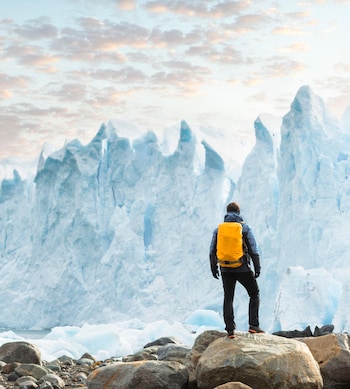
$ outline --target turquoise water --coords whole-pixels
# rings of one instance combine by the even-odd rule
[[[0,328],[0,338],[2,333],[11,331],[17,335],[23,338],[28,339],[41,339],[45,337],[51,331],[50,329],[40,330],[14,329],[9,328],[5,329],[4,328]]]

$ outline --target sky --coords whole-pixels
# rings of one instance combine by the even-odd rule
[[[227,133],[227,145],[234,136],[254,144],[254,120],[263,112],[281,117],[286,114],[295,95],[301,86],[308,85],[322,98],[333,115],[340,118],[350,103],[350,53],[348,41],[348,17],[350,9],[350,0],[264,1],[170,0],[1,0],[0,17],[0,160],[13,156],[31,160],[38,156],[44,144],[49,143],[57,149],[76,137],[85,145],[93,138],[101,125],[115,118],[132,122],[146,131],[151,130],[160,136],[165,127],[179,126],[182,118],[193,128],[205,125]]]

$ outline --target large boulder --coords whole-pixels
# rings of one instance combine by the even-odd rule
[[[9,363],[15,362],[26,363],[31,363],[41,365],[41,355],[40,351],[36,346],[24,341],[20,341],[16,342],[12,342],[3,344],[0,348],[0,360]]]
[[[178,362],[166,361],[140,361],[136,362],[122,362],[116,363],[103,367],[97,369],[88,376],[87,383],[88,389],[174,389],[183,389],[187,388],[188,380],[188,372],[186,367]]]
[[[198,335],[195,341],[191,350],[187,355],[186,360],[186,365],[188,369],[189,375],[189,389],[193,389],[197,388],[196,375],[196,370],[197,364],[199,360],[203,353],[210,344],[216,339],[225,337],[226,333],[215,330],[208,330]]]
[[[307,346],[299,341],[266,334],[237,333],[234,339],[223,337],[214,340],[204,351],[198,361],[196,369],[197,384],[199,389],[212,389],[222,384],[230,382],[241,382],[255,389],[320,389],[324,386],[319,366]]]
[[[350,342],[349,335],[345,334],[331,334],[320,337],[299,339],[307,345],[320,367],[324,382],[324,388],[328,389],[343,388],[350,388]]]

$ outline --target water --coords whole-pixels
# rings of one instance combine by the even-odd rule
[[[51,332],[51,329],[38,330],[18,329],[4,328],[0,328],[0,337],[5,333],[11,332],[18,336],[19,337],[21,337],[25,339],[40,339],[44,338],[47,334]]]

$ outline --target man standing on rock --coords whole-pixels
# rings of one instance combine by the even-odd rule
[[[234,318],[233,303],[235,288],[237,281],[246,289],[250,298],[249,305],[249,333],[261,333],[265,332],[259,326],[259,304],[260,302],[259,289],[256,278],[260,276],[260,260],[254,235],[249,225],[244,222],[240,214],[240,208],[237,203],[233,202],[227,205],[227,213],[224,218],[224,223],[221,224],[214,230],[210,248],[210,258],[211,270],[214,278],[219,278],[218,263],[220,268],[223,285],[224,293],[223,314],[228,338],[234,338],[235,323]],[[254,273],[250,267],[250,258],[253,260]]]

